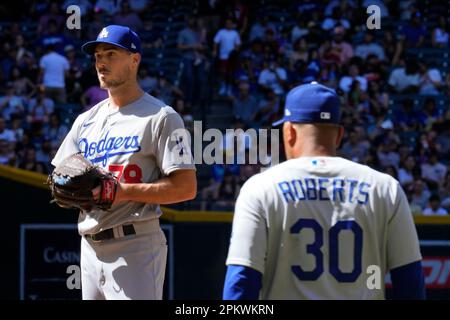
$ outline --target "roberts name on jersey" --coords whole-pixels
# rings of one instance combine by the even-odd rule
[[[357,203],[361,205],[367,204],[369,200],[369,192],[371,185],[363,181],[340,178],[308,177],[310,178],[295,179],[288,181],[284,181],[278,182],[278,189],[286,203],[302,201],[329,201],[345,203]]]

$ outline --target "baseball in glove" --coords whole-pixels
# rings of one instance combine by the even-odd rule
[[[95,165],[87,159],[85,159],[81,153],[77,153],[66,158],[54,170],[49,176],[47,182],[50,187],[53,198],[52,202],[56,202],[60,206],[64,208],[76,208],[87,211],[94,209],[106,210],[110,209],[115,198],[118,182],[114,175]],[[92,190],[100,185],[101,189],[98,200],[93,197]]]

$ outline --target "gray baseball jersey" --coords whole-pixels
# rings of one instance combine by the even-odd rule
[[[180,169],[195,169],[189,144],[181,117],[170,107],[148,94],[144,94],[141,98],[130,104],[122,107],[111,113],[108,107],[109,98],[99,103],[91,109],[78,116],[51,163],[56,167],[65,157],[78,152],[82,152],[84,157],[99,165],[116,175],[123,183],[149,183]],[[90,234],[130,222],[148,220],[157,218],[162,214],[158,204],[149,204],[127,201],[113,206],[110,212],[94,210],[88,212],[82,211],[79,217],[79,234]]]
[[[421,259],[417,235],[407,199],[398,182],[390,176],[376,171],[368,167],[337,157],[303,157],[287,161],[250,178],[242,188],[236,204],[231,241],[226,265],[241,265],[253,268],[264,274],[260,299],[384,299],[384,275],[389,270]],[[381,289],[370,289],[367,283],[373,266],[380,268]]]

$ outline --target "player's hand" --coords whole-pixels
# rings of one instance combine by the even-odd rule
[[[118,181],[115,197],[113,203],[113,205],[118,203],[124,201],[123,196],[123,187],[121,183],[119,182]],[[102,186],[99,186],[91,190],[94,200],[97,201],[100,199],[101,187]]]

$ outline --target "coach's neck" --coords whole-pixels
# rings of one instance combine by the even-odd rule
[[[121,107],[125,106],[141,98],[144,92],[137,83],[137,79],[129,82],[113,88],[108,89],[110,104],[110,109],[117,109]]]
[[[336,151],[340,144],[343,136],[343,126],[316,124],[299,124],[287,122],[283,126],[283,135],[286,155],[287,159],[291,159],[301,157],[309,157],[326,156],[331,157],[336,156]]]

